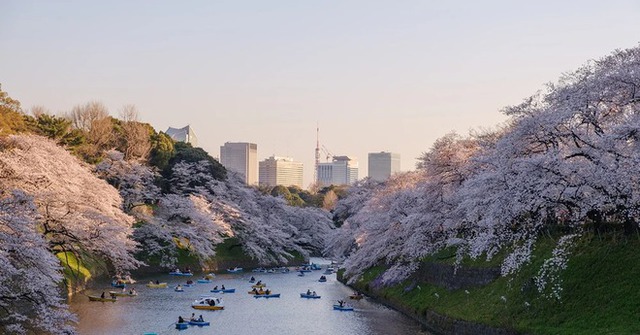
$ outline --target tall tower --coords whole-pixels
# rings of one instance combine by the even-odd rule
[[[320,161],[320,156],[319,137],[319,127],[317,124],[317,139],[315,151],[315,155],[314,174],[314,182],[318,182],[318,168]]]

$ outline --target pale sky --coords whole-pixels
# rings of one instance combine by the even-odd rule
[[[191,124],[203,149],[218,158],[220,145],[227,141],[257,143],[259,161],[271,155],[289,156],[304,163],[304,186],[312,182],[317,123],[320,128],[320,141],[332,154],[356,156],[360,164],[360,178],[367,176],[367,152],[391,151],[402,154],[402,171],[414,170],[415,158],[430,148],[434,140],[453,130],[465,136],[471,129],[490,128],[505,120],[500,109],[518,103],[564,73],[572,71],[589,60],[603,57],[617,48],[635,47],[640,40],[640,1],[625,0],[591,1],[304,1],[44,1],[0,0],[0,85],[10,96],[21,101],[25,109],[39,104],[58,114],[92,100],[102,101],[116,117],[124,104],[136,104],[141,120],[161,131]]]

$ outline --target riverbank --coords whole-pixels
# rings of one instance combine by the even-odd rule
[[[189,253],[187,249],[178,249],[177,262],[183,270],[187,266],[196,273],[225,273],[227,268],[240,267],[246,269],[251,269],[261,267],[259,263],[244,252],[240,243],[234,238],[229,238],[216,246],[216,256],[202,265],[198,259]],[[86,289],[94,280],[103,280],[110,275],[107,264],[88,256],[79,260],[71,253],[58,253],[58,257],[61,261],[63,267],[64,281],[64,290],[71,296]],[[171,270],[161,266],[158,258],[153,258],[137,255],[146,264],[130,273],[133,278],[167,274]],[[277,266],[297,266],[308,262],[303,256],[296,252],[290,252],[294,256],[288,264],[282,264]]]
[[[421,322],[427,329],[437,334],[640,334],[640,319],[637,313],[640,309],[640,283],[637,279],[637,269],[640,265],[640,258],[636,256],[640,246],[638,237],[592,235],[585,238],[577,245],[565,271],[559,274],[563,283],[560,301],[544,297],[538,291],[533,281],[543,260],[552,252],[553,240],[539,242],[531,262],[516,277],[498,277],[486,284],[476,286],[471,285],[452,288],[424,277],[424,271],[402,283],[391,287],[383,287],[376,284],[383,268],[371,268],[353,287]],[[490,263],[466,260],[461,273],[487,273],[499,262],[494,261]],[[424,261],[422,269],[435,266],[450,266],[453,258],[441,254]],[[441,280],[447,276],[434,276]]]

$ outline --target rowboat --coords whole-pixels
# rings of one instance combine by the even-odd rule
[[[252,285],[252,288],[262,288],[266,287],[266,284],[262,283],[260,284],[256,284]]]
[[[335,310],[346,311],[353,311],[354,309],[353,307],[347,306],[333,305],[333,309]]]
[[[189,325],[189,323],[187,322],[179,322],[175,324],[177,326],[174,328],[179,329],[187,329]]]
[[[189,321],[190,326],[191,325],[198,326],[209,326],[210,324],[210,322],[204,321]]]
[[[169,275],[180,276],[193,276],[193,273],[189,272],[185,272],[175,271],[174,272],[170,272]]]
[[[175,289],[174,287],[174,291],[177,292],[184,292],[184,290],[185,289],[181,288],[176,287]]]
[[[207,279],[201,279],[197,280],[197,283],[211,283],[211,280]]]
[[[262,295],[266,294],[263,290],[262,293],[259,291],[252,291],[254,290],[246,292],[249,294],[256,295]]]
[[[300,297],[302,298],[315,299],[320,299],[321,297],[322,296],[312,294],[300,293]]]
[[[146,287],[151,288],[166,288],[168,287],[168,283],[164,282],[162,283],[157,283],[159,284],[153,283],[148,283],[147,282]]]
[[[237,267],[233,268],[229,268],[228,267],[227,272],[231,273],[235,273],[242,272],[243,270],[243,268]]]
[[[322,277],[317,281],[322,282],[326,282],[327,281],[326,277]]]
[[[199,299],[194,301],[191,306],[195,309],[202,310],[223,310],[224,308],[222,301],[220,298],[212,297],[202,297]]]
[[[93,296],[89,295],[88,297],[90,301],[94,301],[109,302],[115,302],[116,300],[116,298],[103,298],[99,296]]]
[[[135,293],[123,292],[109,291],[109,294],[112,296],[119,296],[123,297],[130,296],[136,296],[139,294]]]
[[[276,294],[260,294],[254,295],[254,298],[280,298],[280,293]]]
[[[126,283],[125,283],[121,281],[112,281],[111,284],[112,287],[120,288],[124,288],[126,287]]]
[[[210,291],[210,292],[215,293],[235,293],[235,288],[231,289],[215,289]]]

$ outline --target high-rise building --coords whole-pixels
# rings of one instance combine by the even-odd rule
[[[180,128],[175,128],[169,127],[165,133],[169,136],[175,141],[190,143],[193,147],[197,147],[198,141],[196,136],[191,127],[188,124],[186,127]]]
[[[299,162],[295,162],[292,158],[272,156],[260,162],[259,163],[259,183],[262,185],[275,186],[277,185],[290,186],[294,185],[302,188],[303,178],[303,163]]]
[[[377,153],[368,153],[368,173],[369,177],[373,180],[380,181],[386,181],[389,177],[395,173],[400,172],[400,154],[387,152],[381,152]]]
[[[242,142],[227,142],[222,146],[220,148],[220,163],[227,169],[242,174],[244,177],[246,184],[251,185],[257,184],[258,180],[258,175],[257,148],[257,144]]]
[[[358,178],[358,162],[353,158],[346,156],[333,156],[333,162],[319,163],[317,174],[318,182],[321,186],[353,184]]]

